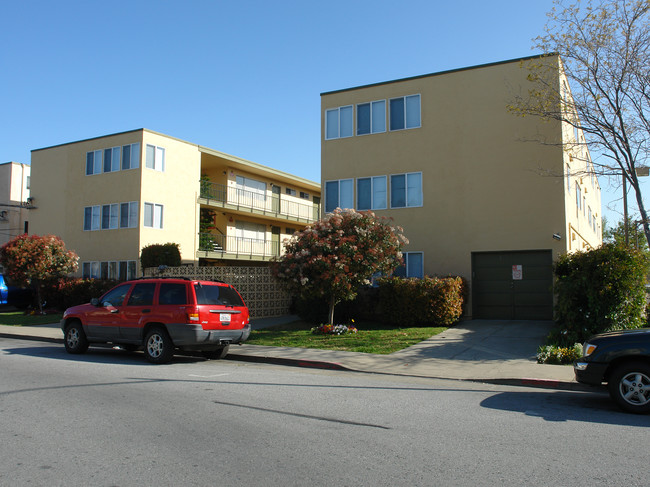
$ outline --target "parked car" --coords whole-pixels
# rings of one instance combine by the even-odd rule
[[[611,397],[623,410],[634,413],[650,413],[650,328],[643,329],[615,331],[592,336],[583,346],[583,357],[574,362],[574,370],[577,381],[585,384],[598,385],[606,382]]]
[[[12,285],[11,280],[3,274],[0,274],[0,305],[5,305],[14,306],[21,309],[26,308],[33,303],[33,294],[32,290]]]
[[[85,353],[90,344],[111,343],[129,350],[143,348],[146,359],[155,364],[170,362],[175,350],[200,351],[208,359],[219,359],[227,356],[229,345],[244,342],[250,334],[249,311],[237,290],[224,282],[192,280],[185,278],[149,278],[129,281],[120,284],[97,299],[93,298],[90,303],[69,308],[65,311],[61,323],[66,351],[73,354]]]

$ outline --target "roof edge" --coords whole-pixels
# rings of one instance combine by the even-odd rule
[[[371,87],[384,85],[398,82],[409,81],[429,77],[449,74],[468,70],[485,68],[500,65],[554,56],[559,54],[552,52],[523,57],[483,64],[459,68],[426,74],[374,83],[336,90],[320,93],[321,96],[329,95]]]

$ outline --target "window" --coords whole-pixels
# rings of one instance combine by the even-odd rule
[[[109,205],[102,205],[102,218],[101,229],[118,229],[118,216],[119,204],[111,204]]]
[[[422,206],[423,202],[422,197],[422,173],[412,173],[393,175],[391,177],[391,208],[415,207]]]
[[[309,200],[310,197],[308,193],[300,191],[300,197],[301,199],[305,199]]]
[[[386,131],[386,104],[385,100],[380,100],[369,103],[357,104],[357,135],[363,135],[373,133],[380,133]]]
[[[423,252],[403,252],[404,264],[395,269],[394,275],[398,277],[407,277],[422,278],[424,277],[423,268]]]
[[[163,227],[163,205],[144,202],[144,226],[147,227],[162,229]]]
[[[138,225],[138,202],[130,202],[128,203],[122,203],[120,206],[120,228],[136,228]]]
[[[140,163],[140,143],[135,143],[131,144],[122,146],[122,164],[121,169],[125,170],[138,168]]]
[[[266,237],[266,227],[264,224],[260,224],[251,222],[241,221],[236,221],[236,237],[240,238],[265,241]]]
[[[31,180],[30,176],[26,176],[26,189],[30,189],[30,184]]]
[[[86,167],[86,175],[90,175],[99,174],[102,172],[102,151],[100,150],[93,151],[87,152]]]
[[[161,305],[182,305],[187,304],[187,286],[183,283],[162,283],[160,287],[158,303]]]
[[[126,296],[132,284],[124,284],[110,291],[102,297],[102,305],[110,304],[114,307],[118,307],[123,305]]]
[[[127,304],[127,306],[148,306],[153,304],[153,300],[156,283],[141,283],[135,285],[129,297]]]
[[[567,189],[569,192],[571,188],[570,173],[570,168],[568,164],[566,164],[566,177]]]
[[[120,169],[120,147],[115,147],[113,148],[104,149],[104,163],[103,172],[107,173],[121,170]]]
[[[136,261],[119,261],[119,280],[127,280],[134,279],[136,275]]]
[[[579,211],[581,208],[581,200],[582,202],[581,194],[581,190],[579,184],[576,184],[576,200],[577,210]]]
[[[84,207],[84,231],[90,231],[99,230],[101,227],[101,206],[94,206],[90,207]]]
[[[163,148],[147,144],[146,147],[146,160],[145,164],[147,168],[154,169],[154,170],[164,172],[165,170],[165,149]]]
[[[285,191],[286,194],[290,196],[295,196],[297,195],[297,191],[294,189],[289,188],[287,187]]]
[[[354,208],[353,191],[353,179],[346,179],[344,180],[330,181],[326,182],[326,196],[325,194],[326,203],[325,212],[331,212],[338,207],[341,208]]]
[[[406,97],[395,98],[390,100],[390,131],[397,130],[408,129],[420,127],[420,95],[411,95]]]
[[[378,177],[361,178],[357,179],[357,210],[382,209],[386,209],[387,205],[387,176],[376,176]]]
[[[286,227],[286,234],[291,236],[297,231],[296,228],[288,227]]]
[[[351,137],[353,134],[353,107],[350,105],[328,110],[326,112],[326,131],[325,136],[327,140],[346,137]]]
[[[195,284],[194,286],[197,304],[202,305],[214,305],[237,306],[245,306],[239,294],[232,287],[221,285],[207,285]]]

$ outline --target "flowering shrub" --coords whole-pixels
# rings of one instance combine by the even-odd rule
[[[401,247],[409,242],[401,233],[402,228],[390,226],[388,219],[377,217],[372,211],[336,210],[285,241],[285,253],[272,262],[272,270],[275,277],[288,286],[289,290],[304,298],[321,297],[329,302],[329,324],[333,324],[334,307],[340,301],[354,299],[359,288],[370,283],[374,273],[389,273],[402,262]]]
[[[336,335],[353,334],[358,332],[357,328],[352,325],[338,325],[324,324],[317,327],[312,328],[311,331],[313,334],[326,335]]]
[[[39,236],[25,234],[12,239],[0,248],[0,263],[4,266],[5,272],[19,286],[29,286],[34,289],[40,313],[42,310],[41,289],[57,282],[61,278],[76,271],[78,267],[78,255],[73,251],[66,250],[64,242],[58,237],[53,235]]]
[[[537,357],[537,362],[541,364],[569,364],[583,355],[582,344],[577,343],[570,347],[560,347],[553,345],[542,346],[538,348]]]

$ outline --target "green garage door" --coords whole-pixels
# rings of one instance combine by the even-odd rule
[[[550,320],[553,316],[553,304],[552,285],[553,281],[552,264],[552,254],[550,250],[537,251],[488,252],[472,253],[472,283],[473,317],[484,319],[527,319]]]

